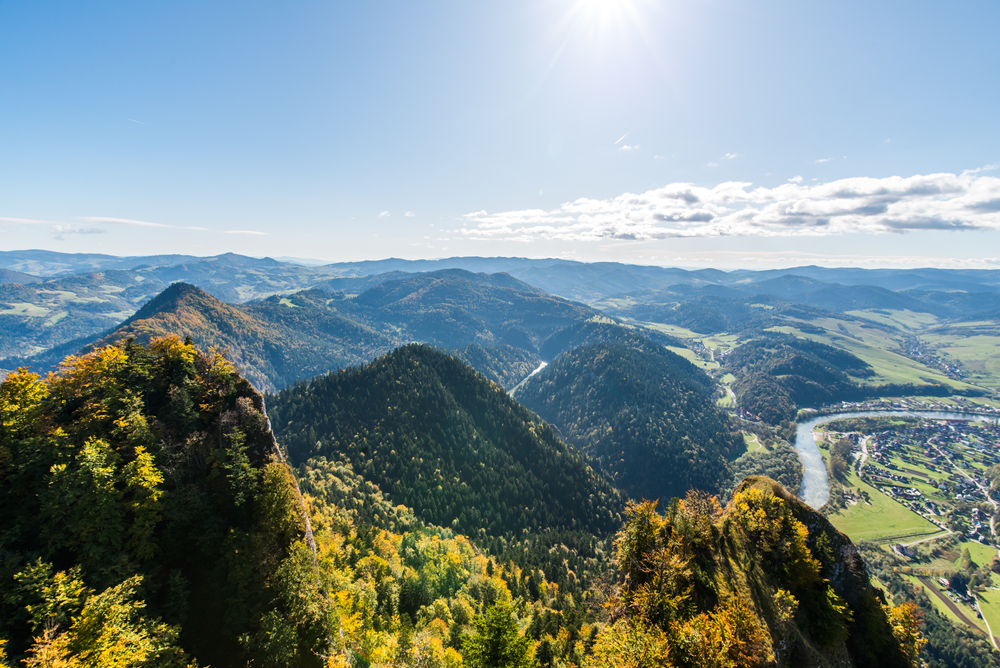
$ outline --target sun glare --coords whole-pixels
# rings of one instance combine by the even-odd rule
[[[607,36],[611,33],[627,27],[639,28],[641,24],[637,3],[642,0],[574,0],[567,15],[567,22],[573,24],[576,28],[595,36]]]

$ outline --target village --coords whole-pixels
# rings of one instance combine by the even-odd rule
[[[935,594],[942,605],[971,624],[985,624],[980,604],[982,599],[1000,594],[1000,558],[997,519],[1000,497],[995,487],[1000,481],[1000,428],[994,420],[930,419],[888,416],[854,420],[836,420],[823,426],[826,449],[839,442],[843,453],[850,442],[851,465],[845,488],[849,516],[853,517],[854,527],[868,529],[873,524],[885,524],[891,514],[900,520],[899,527],[912,527],[923,519],[926,529],[902,529],[880,533],[875,540],[904,561],[903,573]],[[875,489],[893,501],[887,504],[871,498]],[[872,540],[856,529],[851,538]],[[863,515],[868,523],[859,521]]]

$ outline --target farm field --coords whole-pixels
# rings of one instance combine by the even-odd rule
[[[858,381],[864,384],[906,383],[940,383],[959,389],[969,389],[973,387],[966,383],[950,379],[942,373],[893,351],[876,346],[864,341],[830,332],[823,334],[816,334],[791,326],[770,327],[768,331],[777,331],[845,349],[871,365],[876,375]]]
[[[973,627],[986,635],[986,624],[981,619],[977,618],[974,612],[966,605],[955,604],[962,613],[965,619],[960,618],[953,609],[942,600],[941,596],[948,597],[937,584],[930,578],[924,578],[932,583],[926,585],[917,575],[905,574],[901,576],[909,584],[926,589],[931,589],[927,593],[929,599],[937,611],[954,623],[962,625],[971,622]]]
[[[876,488],[867,484],[852,474],[848,478],[848,484],[859,493],[866,492],[870,503],[861,500],[827,517],[837,529],[845,533],[854,541],[863,540],[880,543],[917,540],[942,532],[940,528],[929,521],[881,492]]]
[[[853,310],[845,313],[904,331],[918,331],[924,328],[935,325],[939,320],[936,316],[926,313],[919,313],[907,310]]]
[[[987,622],[994,636],[994,644],[1000,644],[1000,640],[996,640],[1000,632],[1000,590],[992,589],[988,589],[978,595],[980,610],[982,611],[985,622]]]
[[[955,327],[947,327],[944,333],[938,333],[933,330],[921,335],[921,339],[934,346],[937,353],[959,362],[968,379],[976,384],[996,390],[1000,387],[1000,336],[994,335],[976,334],[964,337],[961,333],[954,333]]]

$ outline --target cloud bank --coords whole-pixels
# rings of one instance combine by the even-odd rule
[[[957,174],[938,174],[880,178],[860,177],[843,179],[823,184],[802,184],[799,177],[775,188],[754,187],[748,182],[727,182],[711,188],[678,182],[640,194],[627,194],[608,200],[582,198],[553,210],[531,209],[490,214],[480,211],[463,216],[466,226],[457,231],[469,238],[529,241],[537,239],[575,241],[604,240],[648,240],[672,238],[749,236],[766,237],[824,236],[854,233],[902,233],[915,230],[1000,230],[1000,178],[980,175],[980,169]]]

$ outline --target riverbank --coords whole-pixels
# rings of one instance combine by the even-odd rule
[[[827,503],[830,494],[828,470],[812,433],[816,426],[831,420],[830,416],[841,418],[866,417],[885,415],[896,415],[934,419],[950,419],[977,420],[998,417],[992,413],[981,413],[948,411],[872,408],[864,410],[834,410],[830,407],[823,410],[813,409],[802,409],[815,412],[806,419],[797,423],[794,446],[803,464],[803,479],[801,496],[807,505],[817,510]]]

